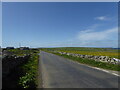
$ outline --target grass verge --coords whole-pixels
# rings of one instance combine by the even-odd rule
[[[63,56],[65,58],[72,59],[70,60],[76,61],[80,63],[85,64],[92,66],[101,68],[110,70],[119,71],[120,71],[120,65],[111,64],[109,63],[101,62],[89,59],[77,57],[74,57],[70,55],[69,56],[64,54],[62,54],[50,52],[51,53],[61,56]]]
[[[38,81],[37,83],[38,69],[38,61],[39,55],[37,53],[33,53],[35,54],[32,54],[29,61],[21,67],[23,75],[23,76],[20,77],[19,81],[19,85],[23,88],[36,88],[37,86]]]

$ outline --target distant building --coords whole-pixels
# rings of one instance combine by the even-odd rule
[[[29,47],[20,47],[20,50],[29,50]]]
[[[7,51],[9,49],[14,49],[14,47],[6,47]]]

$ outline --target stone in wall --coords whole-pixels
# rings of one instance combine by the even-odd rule
[[[61,52],[57,52],[61,54],[71,55],[76,57],[85,58],[92,59],[96,61],[106,62],[114,64],[120,64],[120,60],[115,58],[110,58],[107,56],[100,56],[88,55],[84,55],[71,53]]]
[[[21,56],[17,57],[19,56],[14,57],[12,56],[7,56],[2,59],[2,69],[3,73],[2,71],[3,77],[5,77],[14,69],[19,65],[26,61],[27,59],[28,61],[29,55],[25,55],[27,56],[22,57],[24,56],[19,57]]]
[[[71,54],[67,53],[68,56]]]

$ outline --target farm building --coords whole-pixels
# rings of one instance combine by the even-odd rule
[[[9,49],[14,49],[14,47],[6,47],[7,51]]]

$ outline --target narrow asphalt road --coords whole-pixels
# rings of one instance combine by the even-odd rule
[[[118,88],[118,77],[114,75],[108,73],[95,69],[94,69],[82,64],[75,63],[72,61],[56,55],[49,53],[41,51],[40,56],[40,67],[42,78],[42,87],[45,88]]]

